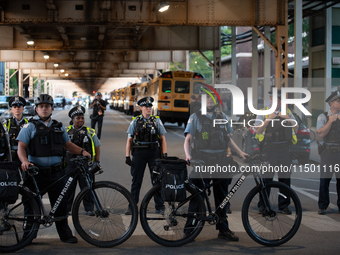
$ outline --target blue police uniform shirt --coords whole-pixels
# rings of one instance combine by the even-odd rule
[[[139,117],[138,117],[131,121],[131,122],[129,127],[127,131],[128,135],[128,138],[132,138],[134,135],[137,123],[138,122],[136,122]],[[160,119],[161,118],[156,118],[157,131],[158,135],[163,135],[167,132],[166,131],[162,122]],[[142,115],[142,117],[144,121],[148,120],[151,116],[147,117],[149,118],[144,118]],[[144,142],[140,144],[148,143],[149,142]]]
[[[94,145],[94,147],[97,147],[101,145],[101,143],[96,134],[94,134],[94,136],[92,138]],[[72,129],[74,129],[78,131],[79,130],[84,127],[88,128],[86,126],[82,126],[80,129],[76,129],[72,124]],[[91,136],[88,131],[87,129],[86,131],[88,136],[91,137]]]
[[[39,166],[43,167],[47,167],[60,163],[62,160],[62,156],[39,157],[36,157],[28,155],[28,161]],[[35,125],[32,123],[28,123],[22,128],[16,140],[20,141],[28,145],[35,135],[36,131]],[[63,124],[61,128],[63,132],[63,144],[67,143],[70,140]],[[47,125],[49,128],[52,124],[52,118]],[[39,119],[39,123],[40,122],[46,125],[46,123],[45,123]]]
[[[327,122],[327,118],[324,113],[323,113],[318,116],[317,121],[316,127],[317,131],[325,126]],[[334,115],[335,114],[330,111],[332,110],[328,110],[328,118],[330,115]],[[335,143],[326,143],[331,145]],[[339,111],[337,115],[339,115],[340,113],[340,111]]]
[[[196,131],[200,131],[202,130],[202,126],[195,112],[189,118],[184,132],[184,136],[185,136],[189,133],[193,136],[191,137],[195,137]],[[216,153],[226,151],[224,150],[201,150],[207,153]],[[229,134],[233,132],[233,130],[230,125],[228,121],[226,124],[227,132]],[[213,119],[215,118],[216,114],[214,111],[212,115],[206,114],[206,118],[207,117],[212,120]],[[226,114],[222,113],[224,119],[229,120],[229,119]]]

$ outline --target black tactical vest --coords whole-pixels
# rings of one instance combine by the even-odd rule
[[[28,154],[32,156],[39,157],[63,156],[63,136],[62,123],[54,120],[50,127],[45,126],[45,125],[37,120],[30,120],[35,126],[36,130],[36,134],[30,142],[28,146]]]
[[[215,124],[215,128],[213,125],[213,120],[197,112],[196,114],[202,127],[201,131],[196,131],[194,146],[195,150],[225,150],[228,148],[228,144],[230,140],[228,136],[227,128],[226,124]],[[224,119],[222,114],[217,114],[216,119]]]
[[[278,116],[277,117],[273,119],[279,119],[279,121],[274,121],[269,123],[266,128],[265,131],[264,140],[266,143],[277,142],[291,142],[292,140],[292,130],[293,129],[284,127],[281,123],[282,120],[284,120],[282,117]],[[272,123],[274,123],[273,125],[272,127]]]
[[[156,117],[152,116],[147,120],[145,120],[142,116],[138,116],[136,120],[136,125],[134,137],[134,144],[141,142],[154,143],[158,142],[158,131],[157,126]]]
[[[340,121],[338,118],[337,120],[333,122],[329,131],[327,134],[323,139],[325,143],[339,143],[340,145]],[[329,118],[328,114],[326,111],[324,114],[326,117],[328,123]]]
[[[26,119],[24,119],[25,121],[22,123],[18,125],[16,121],[12,118],[8,120],[9,129],[8,131],[10,139],[10,145],[12,146],[16,146],[18,145],[18,141],[15,139],[17,138],[20,131],[23,126],[27,123],[26,120]]]
[[[84,125],[81,129],[77,130],[73,128],[72,127],[69,131],[68,129],[68,134],[72,142],[85,150],[93,156],[94,154],[94,152],[92,150],[92,143],[91,138],[88,134],[87,129]]]

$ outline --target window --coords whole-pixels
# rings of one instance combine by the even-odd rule
[[[134,96],[135,95],[135,91],[134,87],[131,91],[131,96]]]
[[[200,88],[202,87],[202,83],[200,82],[194,82],[193,87],[193,94],[200,94]]]
[[[162,92],[167,93],[171,93],[171,80],[163,80],[162,85]]]
[[[175,93],[189,93],[190,89],[190,82],[184,81],[176,81],[175,84]]]
[[[75,10],[83,10],[83,8],[84,10],[83,5],[75,5]]]
[[[180,107],[185,108],[189,106],[189,101],[187,100],[174,100],[174,107]]]

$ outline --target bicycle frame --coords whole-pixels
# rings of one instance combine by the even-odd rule
[[[8,217],[7,219],[12,219],[12,220],[33,222],[37,221],[41,224],[53,222],[65,219],[68,217],[67,215],[58,217],[53,217],[60,204],[69,190],[69,188],[78,175],[82,174],[85,177],[88,187],[92,188],[93,184],[93,181],[88,174],[83,166],[76,165],[78,166],[72,171],[68,173],[61,177],[46,188],[44,190],[40,191],[33,174],[31,176],[37,192],[32,191],[27,187],[21,184],[21,187],[32,195],[23,201],[22,201],[16,205],[8,211],[8,215],[10,215],[11,211],[15,209],[29,200],[38,198],[37,201],[42,211],[43,217],[39,219],[32,219],[22,218],[24,219]],[[53,206],[49,214],[48,215],[43,203],[42,198],[42,194],[44,194],[51,189],[58,183],[63,179],[69,177],[57,200]],[[95,192],[92,189],[92,195],[94,199],[94,203],[99,211],[102,207]]]
[[[223,209],[243,183],[249,174],[253,174],[256,186],[261,186],[261,197],[264,203],[264,205],[266,208],[270,207],[264,181],[260,173],[254,172],[252,173],[243,173],[228,193],[224,199],[218,207],[214,213],[218,215]],[[208,194],[207,194],[206,190],[213,186],[218,185],[226,179],[221,179],[212,183],[207,185],[203,181],[202,177],[202,181],[204,185],[203,189],[198,187],[189,181],[187,183],[191,187],[198,191],[198,192],[186,198],[184,201],[180,202],[176,210],[196,196],[202,194],[206,202],[208,208],[209,216],[198,216],[197,218],[200,220],[211,221],[212,209]]]

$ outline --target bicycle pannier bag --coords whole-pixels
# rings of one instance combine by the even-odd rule
[[[156,164],[158,171],[162,174],[161,181],[162,185],[161,190],[161,196],[164,201],[171,202],[179,202],[183,201],[186,197],[185,181],[187,177],[186,161],[175,157],[169,157],[166,159],[157,159]]]
[[[18,198],[19,190],[19,188],[18,183],[19,185],[21,179],[20,174],[18,169],[19,165],[17,162],[1,162],[0,165],[0,202],[5,203],[11,204],[15,203]]]

